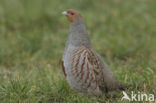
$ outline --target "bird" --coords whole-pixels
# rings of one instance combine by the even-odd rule
[[[78,11],[73,9],[69,9],[69,10],[62,12],[67,18],[69,20],[70,24],[70,32],[65,45],[65,48],[62,59],[62,68],[67,82],[72,89],[85,95],[92,96],[100,96],[104,93],[106,93],[110,91],[119,90],[123,90],[127,87],[126,85],[121,83],[115,78],[105,62],[104,61],[102,57],[92,48],[90,40],[82,15]]]

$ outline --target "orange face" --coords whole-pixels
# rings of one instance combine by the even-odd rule
[[[75,12],[71,10],[68,10],[66,15],[69,20],[71,23],[74,22],[76,16],[81,17],[81,15],[80,14]]]

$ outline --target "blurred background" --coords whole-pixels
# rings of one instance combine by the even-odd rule
[[[23,103],[46,102],[81,102],[92,102],[90,99],[80,96],[69,88],[63,75],[59,62],[61,60],[65,45],[66,39],[69,33],[69,23],[65,16],[62,15],[62,11],[73,9],[80,11],[84,18],[93,47],[104,59],[109,66],[113,73],[121,82],[132,85],[131,89],[129,91],[133,90],[150,93],[156,93],[156,63],[156,12],[155,14],[156,6],[156,0],[65,0],[16,0],[0,0],[0,101],[5,103],[8,102],[15,103],[19,102]],[[99,101],[114,101],[113,97],[107,99],[104,95]],[[120,99],[121,94],[118,94],[119,97],[115,101],[121,102]],[[94,102],[98,101],[99,100],[94,100]]]

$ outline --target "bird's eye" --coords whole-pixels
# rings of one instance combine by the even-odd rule
[[[74,13],[71,13],[71,15],[74,15]]]

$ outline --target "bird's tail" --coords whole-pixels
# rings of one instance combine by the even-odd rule
[[[128,88],[128,86],[119,82],[113,75],[109,68],[108,67],[106,63],[105,65],[105,63],[101,57],[97,54],[99,58],[99,60],[102,62],[100,62],[103,68],[102,67],[103,77],[103,85],[100,87],[102,90],[108,92],[106,91],[111,91],[119,89],[119,90],[123,90],[127,88]]]
[[[106,91],[120,90],[124,90],[128,88],[128,86],[119,82],[113,75],[111,71],[110,71],[108,67],[105,67],[103,70],[103,71],[104,85],[106,86],[104,86]]]

